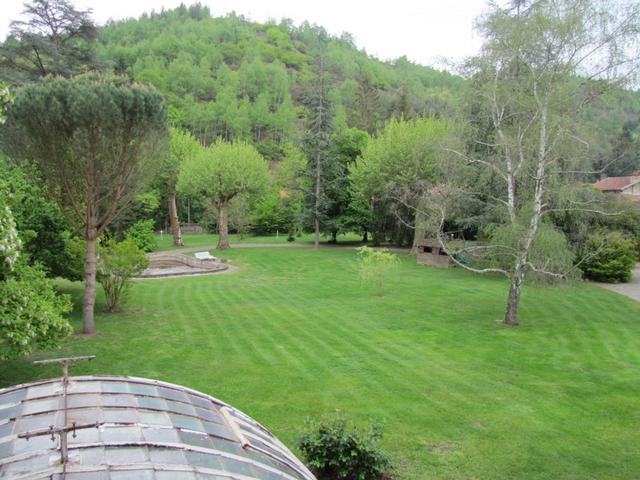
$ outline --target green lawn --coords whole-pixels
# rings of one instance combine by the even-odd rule
[[[263,236],[245,235],[240,238],[235,234],[230,234],[230,241],[231,245],[239,243],[249,244],[253,243],[258,244],[279,244],[286,245],[291,243],[287,241],[287,235],[273,235]],[[215,246],[218,241],[218,234],[183,234],[184,248],[197,247],[206,247]],[[173,236],[165,234],[161,236],[158,234],[158,250],[170,250],[180,248],[173,245]],[[354,233],[347,233],[338,236],[338,243],[351,243],[360,241],[362,236]],[[314,239],[313,234],[303,234],[292,243],[295,245],[308,245],[313,243]],[[330,237],[321,236],[321,242],[326,243]]]
[[[204,391],[233,404],[266,425],[286,443],[293,446],[306,420],[339,410],[360,421],[377,420],[385,423],[385,446],[395,459],[400,479],[636,479],[640,470],[640,304],[596,287],[527,287],[524,292],[521,327],[505,328],[500,323],[507,285],[502,279],[475,276],[460,270],[436,270],[416,266],[412,258],[403,257],[402,266],[389,278],[387,295],[381,299],[357,280],[355,252],[348,249],[232,249],[224,255],[241,268],[233,274],[139,281],[134,285],[128,307],[120,314],[97,316],[98,334],[90,338],[73,337],[61,351],[38,355],[97,354],[97,360],[73,368],[73,374],[118,374],[157,378]],[[56,368],[36,367],[23,360],[0,363],[0,379],[4,386],[59,374]],[[79,298],[81,284],[65,284],[65,289]]]

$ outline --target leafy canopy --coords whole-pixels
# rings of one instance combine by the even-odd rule
[[[254,147],[246,143],[231,143],[220,139],[215,143],[203,150],[197,155],[186,160],[181,167],[178,183],[178,190],[189,194],[202,194],[217,204],[225,204],[238,195],[256,195],[262,192],[268,183],[268,170],[266,161]]]

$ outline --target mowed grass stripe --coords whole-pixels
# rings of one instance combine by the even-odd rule
[[[400,268],[388,277],[387,293],[382,299],[358,279],[356,256],[351,249],[236,249],[222,253],[240,268],[232,274],[135,282],[127,308],[115,315],[98,315],[99,334],[91,338],[74,337],[61,351],[41,355],[97,353],[96,362],[77,366],[73,373],[109,373],[147,376],[184,384],[228,401],[261,421],[291,446],[307,420],[339,410],[361,422],[380,420],[385,423],[385,445],[397,461],[399,479],[502,479],[611,478],[632,479],[640,467],[640,408],[639,341],[640,305],[593,287],[530,286],[525,289],[522,307],[523,326],[509,329],[500,325],[507,287],[503,279],[477,276],[458,270],[436,270],[415,266],[415,259],[402,256]],[[23,360],[0,364],[0,379],[6,385],[59,374],[56,368],[36,368]],[[80,285],[63,284],[79,301]]]

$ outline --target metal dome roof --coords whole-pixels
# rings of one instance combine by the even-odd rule
[[[20,385],[0,390],[0,477],[20,479],[135,479],[298,480],[316,480],[310,471],[280,442],[267,430],[248,416],[221,401],[200,392],[169,383],[133,377],[79,376],[70,378],[67,387],[61,378]]]

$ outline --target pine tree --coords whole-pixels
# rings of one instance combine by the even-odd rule
[[[328,96],[331,81],[326,69],[324,56],[320,56],[316,68],[316,76],[312,85],[306,96],[305,102],[308,112],[303,142],[303,149],[308,159],[307,174],[311,179],[310,188],[307,193],[307,202],[312,214],[315,236],[314,244],[317,249],[319,244],[321,225],[324,214],[328,208],[326,193],[325,178],[336,163],[332,157],[331,146],[331,136],[333,129],[334,108]]]

